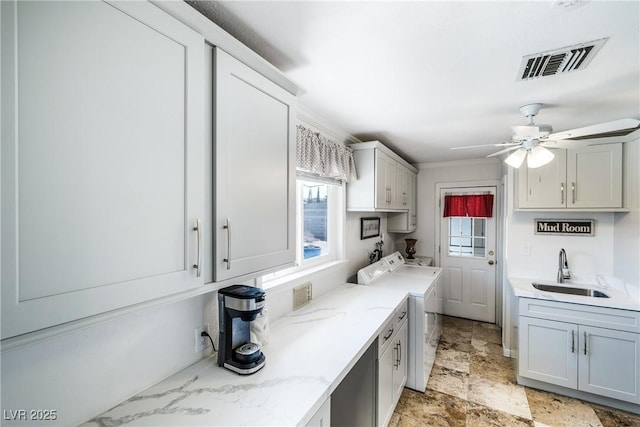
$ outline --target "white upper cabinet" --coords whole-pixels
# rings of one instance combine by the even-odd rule
[[[379,150],[375,150],[375,180],[374,184],[376,197],[375,202],[375,207],[383,209],[386,208],[393,209],[397,208],[399,198],[397,192],[397,187],[398,183],[397,178],[397,164],[391,157]]]
[[[347,184],[347,210],[352,211],[375,212],[409,212],[413,207],[411,203],[415,203],[412,187],[417,170],[412,166],[379,142],[373,141],[349,145],[354,151],[354,159],[358,177],[356,181]]]
[[[204,282],[194,265],[202,266],[202,231],[193,229],[203,217],[203,74],[204,38],[148,2],[86,2],[2,2],[2,224],[1,280],[2,284],[2,339],[198,287]]]
[[[405,183],[405,191],[406,193],[403,206],[409,207],[407,212],[391,213],[387,215],[387,232],[408,233],[415,231],[417,227],[417,175],[406,168],[401,168],[404,169],[406,182]]]
[[[519,208],[562,208],[566,207],[566,150],[557,149],[552,151],[555,156],[552,162],[538,168],[528,168],[525,161],[519,170]]]
[[[622,143],[615,144],[590,146],[580,150],[569,150],[567,158],[567,207],[574,208],[599,208],[604,207],[619,208],[623,207],[622,200]]]
[[[518,179],[519,209],[607,209],[622,208],[622,143],[590,146],[578,149],[570,150],[553,149],[555,156],[552,162],[539,168],[531,169],[527,168],[525,163],[519,170]]]
[[[219,49],[215,49],[214,64],[215,75],[214,86],[214,202],[214,257],[213,273],[215,282],[243,276],[280,266],[291,265],[295,260],[295,140],[296,99],[293,95]]]

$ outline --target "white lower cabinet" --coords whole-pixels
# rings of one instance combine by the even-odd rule
[[[407,380],[408,330],[407,319],[407,307],[405,303],[402,309],[397,311],[397,315],[386,326],[378,339],[379,349],[378,370],[377,427],[387,426],[391,418],[394,409],[401,395]]]
[[[585,392],[633,403],[640,403],[640,334],[638,333],[567,322],[524,316],[520,315],[519,320],[519,376]],[[593,319],[606,319],[606,313],[593,313]]]
[[[330,427],[331,405],[331,399],[327,398],[323,404],[316,412],[309,422],[306,423],[306,427]]]

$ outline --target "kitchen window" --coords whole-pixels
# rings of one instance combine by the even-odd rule
[[[297,238],[296,251],[296,266],[263,276],[262,281],[263,287],[268,288],[278,284],[288,276],[304,272],[309,269],[320,268],[340,259],[343,245],[342,226],[344,219],[344,184],[336,180],[317,178],[304,175],[298,177],[296,185],[297,204],[296,213],[296,234]]]
[[[341,202],[341,197],[343,193],[343,187],[338,181],[299,177],[297,181],[297,225],[296,229],[297,237],[297,266],[306,267],[331,261],[337,259],[338,243],[341,238],[338,232],[339,225],[340,211],[344,209]]]

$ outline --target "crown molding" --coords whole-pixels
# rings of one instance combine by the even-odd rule
[[[420,170],[425,169],[446,168],[468,166],[481,166],[496,165],[501,163],[500,159],[496,158],[477,158],[475,159],[470,159],[450,161],[436,162],[421,163],[414,165]]]
[[[311,110],[303,104],[298,103],[297,112],[297,117],[300,122],[309,126],[322,133],[335,139],[340,142],[358,143],[363,142],[342,129],[330,124],[327,120]]]

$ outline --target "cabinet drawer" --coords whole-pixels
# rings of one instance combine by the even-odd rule
[[[378,355],[382,355],[389,346],[393,340],[393,335],[397,332],[398,328],[396,324],[395,314],[394,317],[387,322],[378,337]]]
[[[395,314],[395,330],[399,330],[402,324],[402,323],[406,322],[408,315],[408,300],[406,300],[396,309]]]
[[[611,308],[602,307],[560,302],[528,298],[519,298],[519,312],[520,316],[525,316],[553,320],[575,323],[585,325],[630,332],[640,333],[640,312]]]
[[[378,336],[378,354],[381,355],[391,343],[399,330],[401,329],[402,325],[406,323],[408,318],[408,299],[405,299],[395,310],[393,316],[388,320]]]

